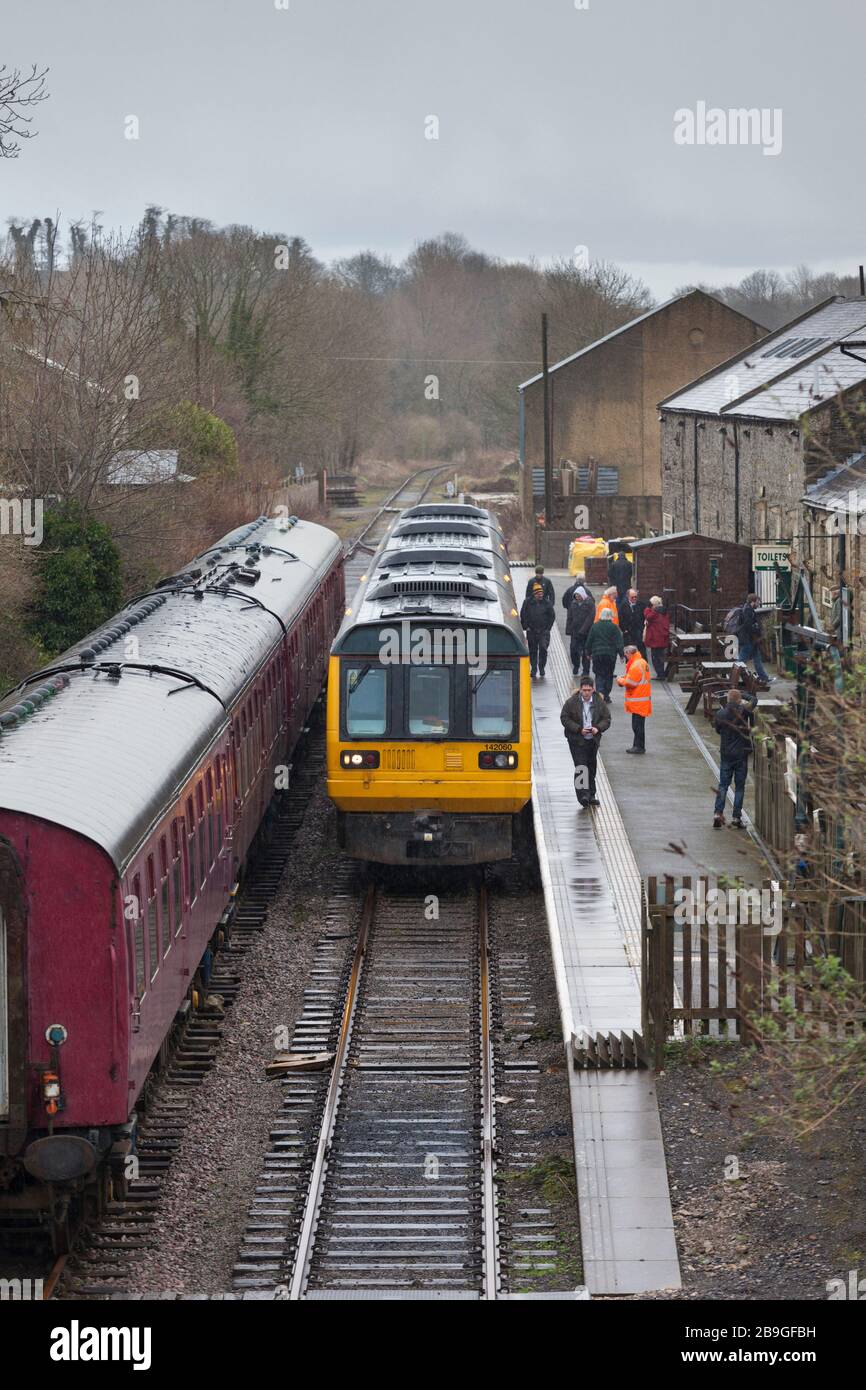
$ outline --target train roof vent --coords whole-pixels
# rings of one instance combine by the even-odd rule
[[[448,503],[438,504],[419,504],[406,510],[404,514],[407,517],[453,517],[486,519],[487,513],[482,509],[468,504]]]
[[[406,579],[398,578],[382,582],[367,596],[371,599],[381,599],[401,595],[460,596],[491,602],[492,596],[482,584],[466,579],[449,579],[432,577]]]
[[[439,564],[468,565],[474,568],[490,568],[493,564],[492,555],[465,549],[432,548],[415,550],[409,549],[384,553],[381,560],[381,567],[393,568],[416,564]]]
[[[456,518],[445,517],[401,523],[396,529],[394,534],[399,536],[418,535],[427,535],[434,536],[446,534],[477,536],[483,538],[486,534],[484,526],[472,521]]]

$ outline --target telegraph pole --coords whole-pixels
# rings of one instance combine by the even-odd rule
[[[550,390],[548,356],[548,321],[546,313],[542,313],[542,358],[544,431],[543,435],[544,445],[545,516],[545,523],[548,533],[553,529],[553,480],[550,417]]]

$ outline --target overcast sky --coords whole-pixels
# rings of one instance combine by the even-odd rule
[[[851,272],[866,255],[864,219],[862,61],[866,26],[858,0],[594,0],[470,0],[35,0],[14,7],[6,0],[0,31],[0,58],[11,66],[48,63],[50,99],[35,114],[38,136],[0,166],[0,218],[62,215],[65,223],[101,210],[104,225],[132,228],[147,205],[306,238],[324,260],[368,247],[400,259],[417,240],[448,230],[462,232],[479,249],[507,258],[570,256],[577,245],[639,273],[658,297],[690,280],[733,280],[757,266],[809,265]],[[761,145],[675,144],[675,112],[701,103],[723,109],[751,107],[782,111],[781,153],[766,156]],[[139,120],[140,139],[125,139],[125,119]],[[439,139],[424,138],[429,115],[439,121]]]

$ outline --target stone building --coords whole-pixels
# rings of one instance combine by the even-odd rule
[[[598,484],[592,491],[634,500],[629,509],[634,526],[661,528],[661,492],[658,399],[734,354],[742,352],[767,331],[704,291],[694,290],[669,300],[549,368],[552,454],[555,469],[566,460],[577,466],[577,478],[585,482],[588,473]],[[539,506],[532,498],[543,493],[543,379],[540,373],[519,386],[521,486],[525,513]]]
[[[858,453],[811,483],[802,499],[803,532],[796,548],[800,564],[806,573],[819,617],[825,632],[832,633],[845,645],[866,646],[866,454]]]
[[[810,484],[862,447],[866,432],[866,299],[835,297],[819,305],[661,402],[662,528],[673,532],[688,529],[747,544],[768,540],[791,541],[793,561],[797,562],[804,536],[802,498]]]

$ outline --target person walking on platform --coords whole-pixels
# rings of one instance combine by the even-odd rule
[[[596,622],[600,619],[603,612],[609,611],[613,620],[618,627],[619,625],[619,617],[617,603],[617,592],[615,587],[610,587],[604,591],[602,596],[597,605],[595,614]]]
[[[660,679],[664,679],[667,665],[667,656],[670,639],[670,618],[662,598],[658,596],[651,596],[649,606],[644,609],[644,644],[649,653],[656,676]]]
[[[645,658],[646,654],[643,643],[644,619],[644,609],[639,599],[636,589],[630,588],[625,596],[618,603],[619,626],[622,633],[624,641],[634,644]]]
[[[550,640],[550,632],[555,620],[555,610],[552,602],[544,597],[544,593],[540,583],[535,582],[521,608],[520,621],[526,635],[529,652],[531,677],[544,677]]]
[[[564,592],[561,600],[563,608],[568,612],[575,592],[578,588],[582,588],[588,596],[593,599],[593,611],[595,611],[595,601],[592,593],[592,589],[586,581],[585,574],[581,572],[574,577],[573,581]]]
[[[742,811],[748,768],[748,760],[752,747],[752,726],[758,697],[735,688],[728,692],[726,705],[715,715],[714,726],[720,737],[720,764],[719,785],[715,801],[713,827],[720,828],[725,825],[724,810],[728,790],[732,780],[734,784],[734,812],[731,824],[738,828],[743,828]]]
[[[555,601],[555,592],[553,584],[551,580],[545,576],[544,567],[541,565],[536,565],[534,575],[527,581],[526,597],[529,598],[535,585],[540,584],[542,588],[544,597],[553,604]]]
[[[633,746],[625,751],[630,754],[645,754],[645,730],[646,720],[652,714],[650,669],[645,659],[634,645],[625,646],[626,671],[624,675],[617,678],[617,683],[625,689],[625,711],[631,714],[633,737]]]
[[[586,651],[586,640],[595,618],[595,603],[584,586],[577,582],[568,592],[571,596],[567,605],[566,634],[570,639],[570,652],[573,676],[589,676],[590,658]]]
[[[760,680],[768,684],[775,682],[775,677],[769,676],[763,664],[761,652],[762,632],[760,619],[756,611],[759,605],[759,600],[757,594],[749,594],[740,612],[739,622],[736,631],[738,642],[738,659],[742,665],[752,659],[755,672]]]
[[[621,632],[614,621],[612,612],[608,608],[603,610],[601,616],[590,628],[585,647],[586,655],[592,658],[592,663],[599,694],[607,705],[611,703],[610,693],[612,688],[614,667],[617,657],[624,655],[624,646]]]
[[[624,598],[631,584],[633,572],[633,564],[628,560],[624,549],[619,549],[615,559],[608,561],[608,573],[611,580],[616,589],[617,596],[620,600]]]
[[[561,719],[575,768],[574,784],[578,801],[583,807],[598,805],[596,790],[597,756],[602,735],[610,727],[611,717],[603,698],[594,690],[592,678],[584,675],[578,689],[565,702],[561,711]]]

